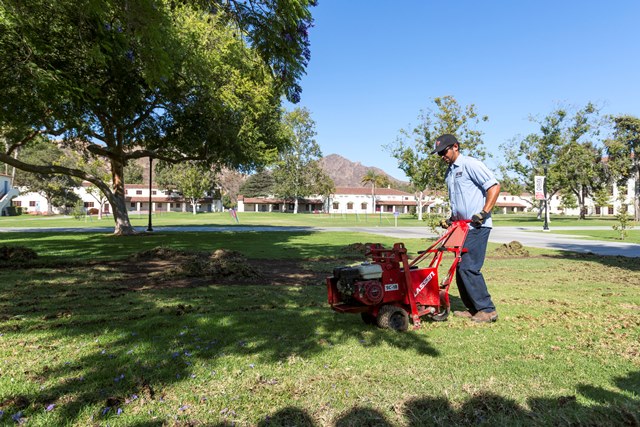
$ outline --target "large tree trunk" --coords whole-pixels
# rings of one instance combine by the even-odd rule
[[[130,222],[126,203],[124,181],[124,166],[122,162],[115,159],[111,159],[111,167],[114,192],[112,193],[111,197],[107,196],[112,206],[115,225],[114,235],[132,235],[136,233]]]
[[[52,214],[53,216],[53,209],[52,200],[50,197],[46,196],[45,198],[47,202],[47,215],[51,216]]]
[[[583,188],[577,190],[576,192],[578,200],[579,214],[579,219],[582,220],[586,219],[586,210],[585,201],[586,197],[585,192]]]
[[[423,216],[424,198],[424,191],[420,191],[416,193],[417,205],[417,210],[418,220],[421,221],[423,220]]]

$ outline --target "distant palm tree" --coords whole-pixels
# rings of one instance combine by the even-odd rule
[[[369,169],[363,177],[361,181],[363,185],[371,184],[372,192],[372,201],[373,213],[376,209],[375,194],[376,187],[382,187],[388,185],[389,181],[387,176],[382,174],[377,174],[373,169]]]

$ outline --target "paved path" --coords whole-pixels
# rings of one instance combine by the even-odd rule
[[[553,234],[553,229],[549,232],[540,232],[540,227],[496,227],[491,232],[490,241],[497,243],[507,243],[515,240],[526,246],[593,254],[633,257],[640,257],[640,245],[620,242],[589,240],[579,236],[573,236]],[[294,227],[247,226],[237,225],[235,226],[212,226],[154,227],[154,231],[168,231],[172,232],[187,231],[209,232],[244,231],[287,231],[291,232],[300,231],[342,231],[367,233],[381,235],[400,239],[433,237],[437,236],[425,227]],[[113,227],[96,227],[94,228],[0,228],[0,232],[102,232],[109,233],[113,232]],[[558,230],[583,229],[611,229],[608,227],[557,227]],[[142,232],[146,231],[146,227],[137,227],[138,231]]]
[[[628,243],[584,239],[582,236],[555,234],[551,232],[541,232],[540,227],[494,227],[491,232],[490,241],[496,243],[508,243],[515,240],[526,246],[584,253],[592,253],[600,255],[607,255],[633,257],[640,257],[640,245]],[[346,231],[358,231],[398,238],[416,238],[432,237],[436,236],[425,228],[415,227],[400,227],[396,228],[386,227],[359,228],[340,229]],[[610,227],[559,227],[555,229],[561,230],[582,229],[580,230],[599,229],[610,230]],[[326,228],[322,231],[329,231],[332,229]]]

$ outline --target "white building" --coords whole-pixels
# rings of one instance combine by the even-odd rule
[[[193,207],[190,200],[175,192],[171,192],[151,187],[151,212],[193,212]],[[91,191],[92,185],[86,182],[80,187],[72,189],[84,203],[85,212],[92,214],[108,214],[112,212],[112,208],[99,191]],[[129,212],[148,213],[150,207],[149,200],[149,186],[145,184],[126,184],[125,189],[125,198]],[[22,208],[23,213],[36,214],[47,214],[49,206],[47,201],[40,193],[29,192],[13,198],[13,206]],[[196,212],[214,212],[222,210],[222,201],[209,196],[199,199],[196,208]],[[56,213],[61,213],[59,208],[53,206],[52,211]]]
[[[326,212],[334,214],[370,214],[378,212],[395,213],[408,213],[411,207],[416,207],[415,195],[394,189],[382,188],[376,188],[374,198],[370,187],[337,187],[335,192],[325,199],[319,196],[299,199],[299,212]],[[294,201],[271,197],[248,198],[241,195],[238,198],[238,212],[292,212],[294,208]]]
[[[328,204],[330,213],[340,213],[369,214],[381,212],[384,213],[409,213],[412,207],[415,209],[416,205],[416,200],[413,194],[394,189],[386,188],[375,188],[375,194],[372,194],[372,188],[368,187],[337,187],[335,193],[331,195]]]

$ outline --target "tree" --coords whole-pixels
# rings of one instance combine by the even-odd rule
[[[559,186],[564,189],[563,199],[571,195],[575,196],[575,201],[579,210],[579,219],[586,219],[586,202],[587,198],[594,196],[597,191],[605,187],[606,181],[602,160],[602,150],[597,148],[590,142],[580,143],[574,140],[569,142],[562,150],[558,158],[563,171],[558,176]],[[565,207],[570,207],[566,203]]]
[[[486,154],[483,147],[482,132],[476,128],[479,123],[487,121],[488,116],[479,116],[473,103],[463,108],[452,95],[432,99],[436,107],[420,112],[418,119],[419,123],[412,130],[402,129],[395,142],[386,147],[397,160],[399,167],[411,181],[418,203],[418,218],[422,221],[422,211],[428,200],[429,195],[434,195],[438,192],[445,193],[444,174],[447,166],[435,155],[431,155],[437,137],[446,133],[454,134],[460,143],[460,149],[466,154],[483,160]]]
[[[205,163],[189,161],[177,164],[165,163],[159,163],[156,168],[155,175],[155,182],[161,188],[166,190],[179,192],[182,196],[190,201],[194,216],[197,212],[197,205],[199,200],[213,191],[215,183],[215,172],[209,169]]]
[[[267,170],[263,170],[247,177],[246,181],[240,186],[239,193],[246,197],[266,197],[275,194],[275,180],[271,171]]]
[[[215,174],[204,165],[190,162],[174,165],[173,168],[176,179],[177,189],[185,198],[189,199],[192,206],[194,216],[197,212],[197,205],[199,200],[204,197],[213,190]]]
[[[609,206],[611,198],[611,193],[607,187],[602,187],[596,191],[593,198],[595,206],[603,208]],[[601,209],[601,214],[602,216],[603,209]]]
[[[535,175],[546,175],[547,199],[561,191],[574,194],[581,208],[581,218],[585,218],[584,200],[604,185],[605,177],[600,155],[594,141],[599,133],[600,126],[597,108],[589,102],[585,107],[576,111],[572,116],[567,108],[560,107],[550,113],[542,119],[530,118],[540,126],[539,133],[532,133],[522,137],[516,137],[501,146],[504,154],[505,162],[501,167],[506,183],[505,189],[510,192],[514,188],[520,188],[531,194],[535,194]]]
[[[608,160],[608,164],[619,185],[625,183],[628,179],[633,179],[635,183],[634,190],[634,217],[635,221],[640,221],[640,118],[626,115],[610,117],[614,125],[614,138],[606,142],[606,150],[609,156]]]
[[[72,176],[92,183],[105,195],[113,209],[116,234],[133,234],[125,201],[124,165],[136,159],[147,157],[173,162],[195,160],[219,167],[226,166],[249,170],[272,161],[287,142],[282,136],[280,121],[280,98],[283,93],[293,102],[298,102],[301,90],[298,82],[309,60],[308,30],[312,21],[308,7],[316,3],[309,0],[229,0],[169,2],[146,0],[127,2],[112,0],[93,2],[86,0],[31,1],[7,0],[0,3],[0,88],[0,137],[6,141],[6,149],[0,152],[0,162],[35,173]],[[102,159],[110,166],[110,183],[80,167],[30,164],[14,157],[15,151],[30,144],[41,134],[52,144],[60,144],[86,158]]]
[[[320,193],[320,188],[322,183],[330,180],[323,171],[319,164],[322,154],[319,146],[315,139],[315,123],[312,119],[309,111],[305,108],[297,108],[285,114],[284,119],[284,126],[289,144],[289,148],[282,152],[273,170],[276,194],[282,197],[294,200],[294,214],[298,214],[298,204],[299,198]]]
[[[376,208],[376,188],[380,188],[388,185],[389,181],[386,175],[376,173],[374,169],[368,169],[364,176],[362,177],[361,182],[364,185],[371,185],[372,208],[372,212],[375,212]]]
[[[244,174],[238,171],[229,169],[222,169],[216,177],[216,180],[222,192],[222,199],[223,207],[229,209],[237,206],[237,198],[240,193],[240,188],[245,178]]]
[[[124,168],[124,180],[126,183],[137,184],[144,184],[144,169],[139,163],[135,162],[128,162]]]
[[[15,180],[15,186],[22,187],[26,187],[29,191],[37,193],[43,196],[47,201],[48,207],[47,212],[49,215],[53,214],[53,209],[54,205],[64,207],[64,201],[69,200],[73,197],[69,195],[74,187],[79,186],[79,181],[69,176],[32,173],[24,171],[18,171]],[[72,165],[70,158],[58,147],[51,145],[40,139],[23,149],[20,155],[23,160],[38,165],[51,164],[68,165]]]

